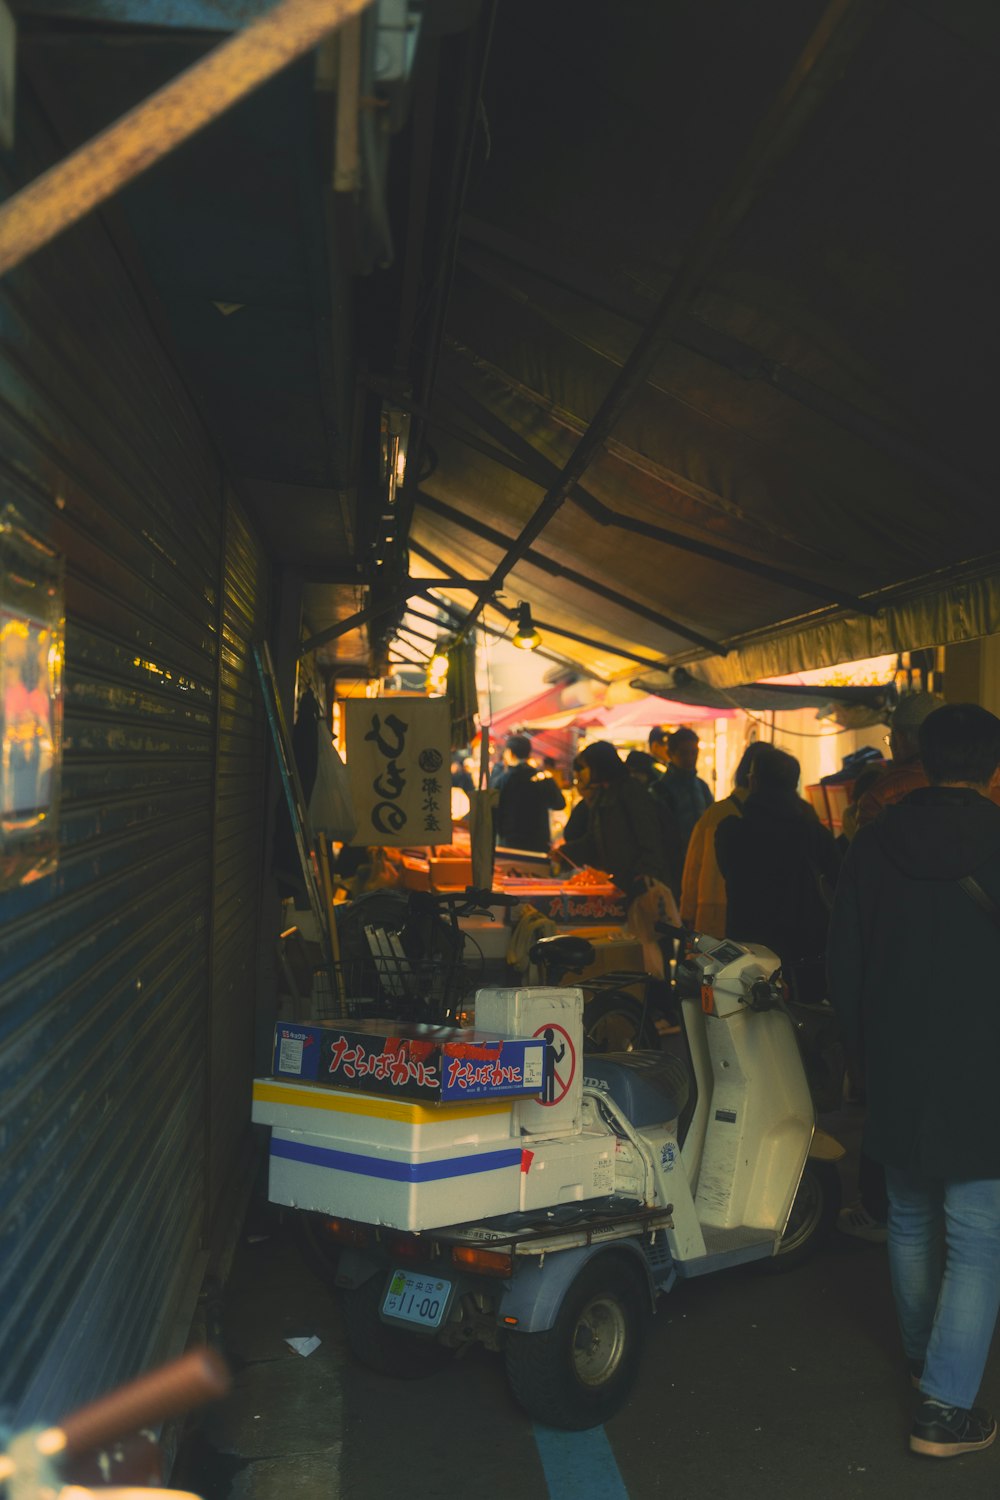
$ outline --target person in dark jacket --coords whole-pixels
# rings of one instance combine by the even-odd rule
[[[587,807],[586,827],[582,835],[564,840],[563,847],[568,858],[578,866],[588,865],[608,872],[617,887],[631,900],[643,890],[647,879],[669,884],[669,874],[656,818],[650,816],[648,795],[628,773],[615,747],[608,742],[598,741],[582,749],[574,762],[578,789]]]
[[[956,704],[935,709],[920,725],[919,746],[929,785],[913,791],[857,833],[848,852],[836,893],[829,944],[830,993],[847,1045],[864,1055],[867,1092],[865,1150],[885,1166],[889,1201],[889,1252],[893,1291],[904,1351],[921,1395],[910,1437],[911,1450],[939,1458],[974,1451],[993,1443],[998,1424],[975,1402],[1000,1305],[1000,1114],[996,1106],[1000,1034],[1000,909],[1000,809],[987,799],[1000,762],[1000,719],[977,706]]]
[[[824,998],[826,942],[832,896],[840,863],[832,833],[822,825],[797,793],[800,771],[798,759],[771,746],[758,751],[749,770],[749,788],[740,816],[720,821],[715,834],[716,857],[726,888],[726,935],[738,941],[764,944],[780,957],[783,973],[797,999],[813,1002]]]
[[[506,746],[511,765],[501,784],[496,818],[498,843],[509,848],[547,853],[552,843],[548,812],[560,810],[566,805],[564,795],[550,774],[537,768],[531,761],[531,741],[526,735],[510,735]]]
[[[658,826],[669,878],[667,882],[679,903],[684,859],[684,847],[674,814],[666,800],[657,797],[651,799]],[[649,793],[659,776],[656,760],[643,751],[632,751],[626,756],[624,764],[629,775]]]
[[[680,865],[681,870],[693,829],[703,813],[713,802],[712,792],[705,781],[696,774],[700,743],[697,734],[691,729],[683,726],[670,733],[658,726],[649,731],[649,749],[653,758],[665,764],[665,769],[650,786],[651,794],[665,803],[673,818],[681,840]]]

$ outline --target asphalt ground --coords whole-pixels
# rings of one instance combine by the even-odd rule
[[[499,1500],[618,1500],[704,1500],[762,1500],[785,1495],[831,1500],[854,1495],[893,1500],[960,1495],[976,1499],[1000,1493],[1000,1445],[985,1453],[943,1461],[911,1456],[906,1443],[914,1400],[894,1324],[885,1248],[836,1235],[808,1263],[776,1277],[747,1266],[679,1285],[658,1304],[632,1398],[603,1430],[565,1435],[537,1427],[514,1405],[499,1356],[475,1349],[433,1377],[411,1383],[379,1377],[358,1364],[347,1350],[336,1297],[303,1257],[291,1215],[254,1203],[222,1302],[222,1338],[236,1375],[233,1395],[194,1424],[174,1478],[210,1500],[336,1500],[339,1496],[378,1500],[405,1492],[410,1500],[470,1493]],[[860,1111],[847,1110],[823,1120],[852,1146],[843,1170],[847,1195],[853,1190]],[[995,1350],[982,1389],[981,1403],[1000,1411],[1000,1369]],[[322,1341],[308,1357],[295,1352],[284,1340],[307,1337]]]

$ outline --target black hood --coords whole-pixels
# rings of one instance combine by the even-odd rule
[[[892,862],[905,876],[917,879],[950,880],[972,874],[990,860],[1000,856],[1000,808],[970,788],[932,786],[915,790],[899,803],[886,808],[872,826],[873,833]]]
[[[794,791],[774,793],[755,791],[748,794],[743,803],[743,815],[752,822],[779,824],[792,826],[802,824],[807,820],[811,823],[815,822],[809,807]]]

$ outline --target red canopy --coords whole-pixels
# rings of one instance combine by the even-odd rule
[[[667,700],[656,695],[648,695],[641,699],[620,705],[610,710],[604,710],[604,724],[607,729],[617,731],[624,725],[648,730],[658,724],[671,725],[689,724],[700,721],[734,717],[738,710],[693,705]]]

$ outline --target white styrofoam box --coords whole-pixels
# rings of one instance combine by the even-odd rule
[[[405,1230],[426,1230],[517,1211],[519,1206],[522,1154],[519,1144],[513,1140],[470,1143],[459,1152],[452,1148],[408,1152],[381,1146],[372,1151],[346,1142],[335,1145],[328,1137],[274,1127],[270,1146],[269,1197],[272,1202],[358,1221]]]
[[[562,1203],[607,1196],[614,1192],[616,1138],[606,1131],[584,1131],[580,1135],[549,1141],[536,1140],[525,1148],[525,1161],[521,1173],[520,1209],[524,1211],[553,1207]]]
[[[515,1037],[542,1037],[547,1041],[546,1092],[538,1099],[521,1099],[515,1107],[515,1126],[522,1134],[548,1137],[578,1133],[581,1125],[582,1079],[582,1028],[583,994],[579,988],[540,987],[483,989],[476,993],[475,1010],[477,1027]]]
[[[507,1142],[514,1133],[512,1099],[478,1099],[465,1104],[406,1101],[286,1079],[258,1078],[253,1083],[252,1119],[255,1123],[304,1132],[323,1138],[329,1143],[336,1141],[413,1151],[464,1146],[482,1142]]]

